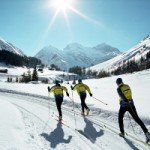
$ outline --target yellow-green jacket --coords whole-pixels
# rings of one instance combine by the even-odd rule
[[[133,101],[132,96],[132,92],[129,86],[130,85],[127,85],[123,83],[121,83],[118,87],[117,91],[119,95],[120,99],[120,103],[122,103],[122,101],[127,102]]]
[[[79,95],[82,93],[86,93],[87,90],[89,94],[91,93],[90,89],[87,85],[82,83],[79,83],[77,84],[71,89],[75,91],[76,90]]]
[[[68,92],[68,91],[66,87],[65,86],[55,85],[50,89],[50,93],[54,93],[55,96],[60,96],[58,95],[63,96],[63,92],[64,90],[67,94]]]

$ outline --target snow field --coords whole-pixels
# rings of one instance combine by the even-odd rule
[[[150,82],[150,70],[146,70],[148,71],[137,72],[139,73],[125,75],[109,77],[110,78],[97,79],[93,79],[82,81],[90,87],[92,94],[93,92],[93,96],[108,104],[107,106],[94,99],[87,94],[87,98],[86,101],[88,105],[110,111],[117,112],[118,112],[119,108],[119,98],[116,89],[117,89],[116,80],[119,76],[123,79],[124,83],[129,84],[132,90],[133,97],[135,105],[140,116],[149,120],[150,118],[149,113],[150,115],[150,110],[148,106],[150,106],[149,96]],[[16,91],[26,93],[34,94],[44,96],[49,96],[47,89],[48,86],[52,87],[54,85],[52,84],[36,84],[8,83],[0,82],[1,89],[4,89]],[[80,100],[78,95],[76,91],[72,93],[72,91],[70,87],[72,83],[71,81],[70,84],[61,84],[68,88],[70,96],[76,103],[80,104]],[[64,94],[64,99],[71,102],[71,100],[67,97],[65,93]],[[50,98],[53,98],[53,94],[50,94]]]
[[[24,126],[21,113],[20,112],[17,108],[7,101],[3,101],[1,98],[0,103],[0,135],[1,133],[0,140],[0,148],[1,150],[14,149],[20,149],[25,150],[29,148],[27,146],[26,143],[27,136],[26,138]]]
[[[92,118],[84,118],[79,115],[76,115],[76,122],[75,124],[74,113],[68,109],[63,109],[63,116],[64,121],[69,127],[69,128],[64,125],[60,125],[55,119],[57,114],[56,107],[53,107],[53,103],[51,102],[50,113],[48,107],[34,102],[34,98],[29,96],[22,96],[22,99],[18,98],[16,94],[2,94],[0,97],[2,100],[10,102],[19,109],[22,113],[23,118],[27,136],[28,134],[28,141],[26,144],[30,150],[41,150],[57,149],[62,150],[66,149],[71,150],[85,149],[89,150],[96,149],[94,150],[101,149],[106,149],[127,150],[131,148],[141,149],[146,148],[139,145],[133,141],[123,139],[113,132],[111,132],[105,128],[102,124],[94,123]],[[26,101],[31,98],[33,101]]]

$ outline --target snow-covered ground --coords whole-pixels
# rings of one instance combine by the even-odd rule
[[[87,104],[89,104],[94,107],[101,108],[106,110],[113,111],[117,112],[119,108],[119,99],[118,95],[116,91],[117,87],[116,83],[116,79],[119,77],[123,78],[124,82],[124,83],[129,84],[132,90],[133,94],[133,98],[138,111],[140,114],[142,116],[150,119],[150,110],[148,106],[150,106],[149,96],[150,82],[150,70],[145,70],[147,71],[144,71],[132,74],[118,76],[108,77],[110,78],[96,79],[92,79],[83,81],[83,83],[85,83],[90,87],[94,97],[95,97],[103,101],[108,104],[108,106],[104,105],[98,101],[95,100],[87,94],[87,101],[86,99]],[[53,84],[32,84],[14,83],[0,82],[0,85],[1,89],[5,89],[22,92],[25,93],[35,94],[44,96],[48,96],[47,86],[53,86]],[[75,102],[80,103],[79,95],[75,92],[72,93],[70,86],[71,86],[71,81],[70,84],[61,84],[68,88],[70,95],[71,98],[73,93],[73,98]],[[71,100],[65,95],[65,99],[69,101]],[[53,97],[53,94],[51,94],[50,97]],[[141,108],[142,105],[142,110]]]
[[[72,102],[65,94],[63,106],[63,117],[64,121],[69,127],[60,124],[55,120],[57,113],[52,93],[48,98],[47,86],[53,86],[53,84],[34,84],[10,83],[0,81],[0,121],[0,132],[2,136],[0,138],[0,150],[11,149],[27,149],[36,150],[41,149],[45,150],[52,149],[67,149],[71,150],[86,149],[102,149],[106,150],[113,149],[119,150],[138,149],[148,150],[148,147],[134,139],[137,138],[144,141],[144,136],[140,128],[133,120],[131,121],[135,131],[133,132],[128,116],[125,117],[125,127],[127,132],[132,134],[126,138],[128,139],[122,139],[117,135],[119,132],[118,128],[117,115],[119,107],[119,98],[116,91],[117,86],[115,82],[118,76],[101,79],[93,79],[82,81],[90,87],[94,97],[95,97],[109,104],[107,106],[94,99],[88,95],[86,101],[91,110],[90,116],[85,118],[81,117],[80,112],[80,102],[79,97],[76,92],[72,92],[70,88],[71,82],[68,84],[64,83],[63,85],[67,87],[71,97],[75,102],[75,114],[74,114]],[[130,85],[133,92],[133,97],[139,115],[144,121],[148,129],[150,130],[150,103],[149,99],[150,79],[150,70],[146,70],[141,72],[119,76],[123,78],[124,82]],[[50,107],[50,113],[49,110],[49,105]],[[20,136],[21,138],[17,140]]]
[[[24,150],[28,149],[26,141],[27,139],[25,132],[25,128],[23,123],[22,116],[19,110],[13,105],[7,101],[1,99],[0,102],[0,148],[1,150],[16,149],[22,149]]]
[[[41,78],[45,79],[44,78],[49,80],[49,82],[51,82],[55,81],[55,79],[59,80],[64,79],[62,80],[74,79],[77,75],[75,74],[62,71],[49,70],[48,68],[44,68],[43,71],[44,72],[38,71],[38,75],[39,79],[43,79]],[[7,81],[8,76],[9,77],[12,77],[15,82],[16,78],[17,77],[21,77],[24,73],[27,74],[27,73],[30,69],[31,75],[33,71],[33,68],[29,68],[31,69],[25,67],[21,67],[7,66],[3,64],[0,64],[0,69],[7,69],[8,71],[8,73],[7,74],[3,73],[0,73],[0,80],[3,81]]]
[[[94,149],[97,150],[101,149],[108,150],[114,149],[119,150],[139,149],[148,150],[149,147],[140,142],[129,136],[125,139],[118,137],[118,130],[116,126],[107,121],[108,125],[99,119],[99,117],[95,117],[91,116],[83,118],[76,109],[76,114],[68,107],[63,107],[63,121],[65,125],[61,125],[57,120],[57,113],[55,105],[52,101],[49,110],[49,101],[37,97],[18,95],[20,94],[5,93],[1,93],[0,98],[0,103],[3,109],[0,109],[0,119],[2,120],[0,124],[0,130],[2,134],[0,141],[0,150],[22,150],[26,149],[31,150],[49,150],[53,149],[64,150],[85,150],[83,149],[92,150]]]

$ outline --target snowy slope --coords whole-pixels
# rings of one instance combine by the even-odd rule
[[[57,49],[57,48],[50,46],[46,47],[45,46],[42,50],[37,53],[35,57],[41,60],[43,60],[41,61],[45,64],[56,64],[61,67],[63,67],[65,64],[66,63],[63,56],[63,52],[62,51]]]
[[[68,45],[62,50],[58,50],[58,49],[51,46],[43,48],[39,53],[37,53],[35,57],[39,58],[40,59],[46,64],[51,64],[53,63],[64,69],[69,68],[67,67],[78,66],[76,65],[83,67],[91,66],[92,64],[96,64],[105,60],[107,60],[119,54],[120,54],[120,52],[119,50],[108,45],[103,43],[92,48],[90,47],[85,47],[80,44],[76,43],[73,43]],[[91,54],[92,52],[92,56]]]
[[[106,150],[112,149],[119,150],[124,150],[135,149],[148,150],[149,148],[141,142],[137,141],[135,136],[130,136],[131,132],[125,139],[119,137],[118,134],[119,132],[117,126],[111,122],[110,123],[108,118],[103,119],[98,116],[88,117],[83,118],[79,113],[80,112],[75,111],[76,115],[74,117],[74,112],[70,108],[63,104],[63,121],[65,125],[61,125],[57,120],[57,112],[55,104],[52,100],[50,103],[45,99],[37,97],[33,97],[28,95],[22,95],[10,93],[1,93],[0,97],[3,108],[0,113],[2,119],[0,129],[5,136],[2,136],[1,135],[0,142],[0,146],[1,150],[11,149],[22,150],[28,149],[29,150],[49,150],[53,149],[62,150],[86,150],[97,150],[101,149]],[[138,134],[139,139],[143,139],[143,135]],[[16,137],[11,139],[13,137],[10,132]],[[7,117],[12,117],[10,121]],[[23,131],[22,135],[19,130]],[[15,124],[12,120],[15,119]],[[8,137],[5,135],[11,135]],[[19,139],[15,138],[19,136]],[[3,113],[5,113],[5,117],[4,116]]]
[[[48,98],[47,87],[48,85],[44,84],[24,84],[0,82],[0,121],[0,132],[3,136],[0,137],[0,150],[11,149],[17,149],[22,150],[26,149],[33,150],[44,150],[57,149],[64,150],[68,149],[75,150],[97,150],[101,149],[106,150],[112,149],[119,150],[126,150],[133,149],[148,150],[149,148],[142,143],[137,141],[137,139],[144,141],[144,135],[140,128],[133,120],[129,120],[128,116],[125,116],[125,128],[128,134],[127,139],[123,139],[118,136],[119,131],[118,126],[117,115],[119,107],[119,98],[116,91],[117,86],[115,82],[118,76],[114,77],[112,77],[101,79],[93,79],[82,81],[90,87],[94,97],[98,98],[108,104],[108,106],[104,105],[98,101],[95,100],[91,97],[87,96],[86,102],[90,108],[91,112],[89,117],[83,118],[80,114],[81,109],[79,97],[76,92],[71,93],[70,85],[63,83],[68,89],[71,97],[75,102],[75,114],[74,114],[72,101],[65,95],[64,98],[63,109],[63,120],[65,124],[69,126],[61,125],[56,121],[57,112],[55,103],[52,94]],[[149,99],[150,79],[150,70],[143,71],[133,74],[119,76],[123,78],[124,82],[130,85],[132,89],[134,101],[139,115],[145,123],[148,129],[150,130],[150,108],[149,110],[150,103]],[[132,131],[131,122],[135,129],[135,133]],[[15,142],[19,136],[21,137],[19,142]],[[54,86],[51,83],[49,86]],[[14,135],[16,139],[13,139]]]
[[[90,87],[92,92],[94,96],[95,97],[109,104],[109,106],[106,106],[97,101],[92,98],[87,94],[87,100],[86,102],[90,105],[94,107],[102,108],[102,109],[110,111],[117,112],[119,108],[119,99],[118,95],[116,91],[117,86],[115,81],[118,77],[122,77],[125,83],[129,84],[131,86],[133,94],[133,97],[135,101],[135,105],[137,106],[137,109],[142,117],[149,118],[150,120],[150,111],[148,106],[150,106],[149,95],[148,97],[150,86],[150,70],[145,70],[147,71],[137,72],[139,73],[125,75],[117,76],[101,79],[93,79],[82,81],[85,83]],[[12,83],[0,82],[0,85],[1,89],[13,90],[16,91],[25,93],[36,94],[43,96],[47,96],[48,95],[47,90],[47,84],[34,84]],[[74,101],[80,104],[80,100],[78,94],[74,91],[73,94]],[[70,95],[72,95],[72,92],[70,88],[71,84],[71,82],[70,81],[70,85],[64,83],[63,85],[67,87],[69,91]],[[57,76],[57,72],[56,71],[53,75],[53,76]],[[54,84],[49,84],[50,88]],[[71,100],[67,97],[65,98],[69,101]],[[140,109],[142,105],[144,109]],[[50,96],[53,97],[53,94]]]
[[[141,41],[136,45],[127,51],[109,60],[102,63],[101,63],[87,69],[96,70],[98,71],[103,69],[107,71],[109,68],[109,70],[114,69],[121,65],[122,65],[123,62],[126,62],[130,60],[134,60],[136,61],[140,60],[141,56],[144,57],[147,53],[148,52],[150,51],[150,36],[147,36],[146,38]]]
[[[75,74],[62,71],[49,70],[48,68],[43,68],[43,72],[39,71],[38,72],[39,81],[46,80],[47,78],[49,82],[54,82],[56,79],[60,81],[61,80],[65,81],[68,80],[66,81],[73,79],[78,75]],[[8,76],[9,77],[12,77],[13,81],[16,81],[16,77],[20,77],[21,79],[21,77],[24,73],[27,74],[27,73],[30,69],[31,74],[33,73],[33,68],[21,67],[16,67],[4,65],[0,64],[0,69],[6,69],[8,70],[7,74],[1,73],[0,74],[0,81],[7,81]]]
[[[27,138],[25,134],[25,129],[22,118],[20,111],[14,106],[8,102],[1,99],[0,102],[0,135],[1,133],[0,140],[0,149],[2,150],[18,149],[26,150],[30,148],[27,145],[27,141],[26,143]]]
[[[13,53],[18,55],[25,56],[23,52],[18,48],[16,47],[12,44],[7,42],[1,38],[0,39],[0,50],[5,50]]]

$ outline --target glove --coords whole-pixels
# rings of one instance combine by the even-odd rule
[[[69,98],[69,93],[67,92],[66,93],[66,94]]]
[[[73,91],[73,86],[71,84],[71,88]]]
[[[50,92],[50,87],[46,88],[48,89],[48,92]]]
[[[91,93],[88,94],[92,97],[93,94]]]

